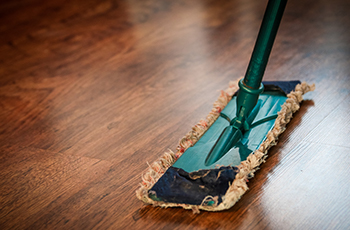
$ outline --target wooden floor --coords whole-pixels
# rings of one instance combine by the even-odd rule
[[[164,209],[145,205],[135,197],[135,191],[141,181],[141,173],[168,148],[175,150],[178,141],[197,122],[208,114],[221,89],[225,89],[229,82],[244,75],[267,1],[241,0],[196,0],[192,1],[136,0],[14,0],[0,2],[0,229],[286,229],[350,229],[350,21],[348,0],[295,0],[288,3],[265,75],[264,80],[301,80],[316,84],[316,91],[306,94],[301,108],[280,138],[279,144],[270,150],[268,160],[248,184],[250,189],[234,207],[226,211],[216,213],[202,212],[198,215],[179,208]]]

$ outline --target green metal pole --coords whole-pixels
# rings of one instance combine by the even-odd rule
[[[262,22],[259,32],[251,58],[244,79],[239,82],[240,89],[237,98],[237,112],[234,126],[239,129],[242,129],[246,119],[256,104],[258,100],[259,95],[263,90],[262,80],[270,54],[277,32],[281,20],[287,1],[288,0],[269,0]]]
[[[231,121],[230,126],[228,126],[224,129],[219,138],[209,153],[205,161],[205,165],[212,165],[224,155],[237,143],[238,143],[250,125],[247,119],[253,110],[258,101],[259,95],[264,89],[263,85],[261,84],[262,80],[270,54],[277,32],[287,1],[288,0],[269,0],[254,48],[244,79],[239,82],[239,89],[237,97],[237,109],[236,118]]]
[[[250,61],[243,82],[247,87],[255,89],[259,88],[262,80],[272,47],[274,42],[281,19],[287,2],[287,0],[269,0],[264,16],[260,29]]]

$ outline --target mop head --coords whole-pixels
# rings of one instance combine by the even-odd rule
[[[206,119],[200,120],[180,141],[175,152],[169,150],[163,154],[160,158],[150,165],[146,172],[142,176],[142,182],[139,189],[136,190],[136,196],[145,203],[166,208],[167,207],[181,207],[185,209],[191,209],[195,213],[199,213],[199,210],[214,211],[218,211],[228,209],[232,207],[248,189],[247,183],[248,179],[252,178],[259,167],[266,159],[268,150],[277,143],[278,136],[284,132],[286,126],[290,121],[293,115],[300,107],[300,103],[303,99],[302,95],[315,89],[315,85],[309,85],[304,82],[296,85],[293,91],[289,92],[286,100],[279,111],[272,130],[267,133],[266,138],[262,143],[257,150],[249,154],[249,156],[237,166],[220,167],[215,169],[205,169],[189,173],[179,168],[171,167],[177,160],[187,149],[195,144],[219,117],[221,112],[230,101],[238,89],[238,82],[230,82],[228,90],[222,91],[220,95]],[[187,184],[191,181],[189,189],[194,188],[196,195],[180,194],[181,190],[175,189],[182,184]],[[159,187],[163,183],[157,183],[161,177],[163,182],[174,181],[174,177],[177,182],[171,186],[175,191],[164,191],[164,189]],[[155,190],[167,193],[169,199],[157,200],[154,190],[158,186]],[[204,196],[200,194],[201,188],[205,188],[208,195]],[[176,202],[174,195],[180,196],[182,203]],[[199,202],[193,202],[193,198],[201,197]]]

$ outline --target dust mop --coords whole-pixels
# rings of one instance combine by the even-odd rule
[[[141,186],[136,192],[137,197],[146,203],[164,207],[182,207],[198,213],[200,209],[210,211],[216,211],[228,209],[233,206],[248,189],[247,180],[253,177],[260,164],[264,162],[268,151],[276,142],[279,135],[284,131],[292,116],[299,108],[299,103],[303,100],[302,95],[309,91],[314,90],[315,86],[299,81],[289,81],[261,82],[275,38],[287,0],[269,0],[250,62],[244,78],[236,82],[230,82],[228,90],[222,91],[208,116],[193,127],[191,131],[181,139],[176,152],[168,151],[150,166],[147,172],[143,174]]]

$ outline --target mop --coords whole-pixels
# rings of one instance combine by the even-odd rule
[[[269,149],[276,144],[279,135],[285,130],[293,115],[299,109],[305,93],[314,90],[315,86],[299,81],[279,81],[261,82],[286,4],[287,0],[269,0],[250,61],[244,78],[234,82],[230,82],[228,89],[222,91],[213,108],[205,119],[201,120],[181,139],[176,152],[169,150],[153,163],[142,176],[142,182],[136,194],[139,199],[148,204],[163,207],[181,207],[187,209],[192,209],[194,213],[199,213],[199,210],[218,211],[231,208],[248,189],[247,183],[265,160]]]

